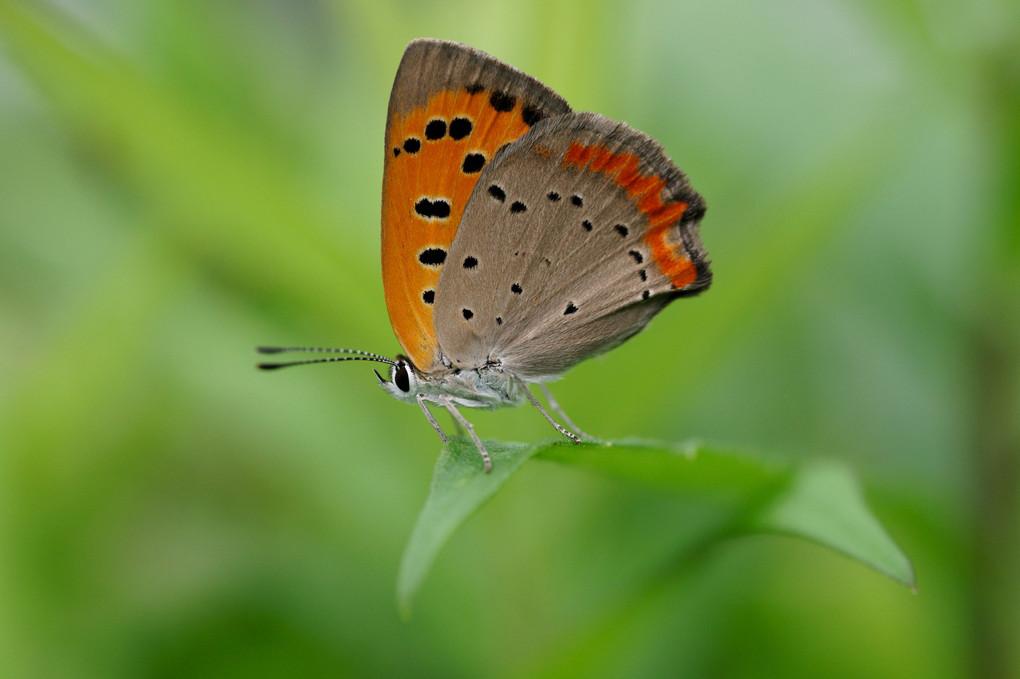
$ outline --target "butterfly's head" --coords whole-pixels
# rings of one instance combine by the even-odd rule
[[[408,402],[414,402],[418,393],[419,378],[417,370],[407,357],[398,355],[389,368],[389,380],[385,379],[375,370],[379,385],[392,396],[398,400]]]

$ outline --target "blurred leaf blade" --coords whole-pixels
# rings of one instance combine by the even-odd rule
[[[0,40],[50,103],[61,124],[102,155],[104,165],[121,184],[146,200],[163,218],[163,232],[180,254],[221,268],[234,282],[287,290],[291,299],[307,300],[326,285],[345,298],[344,309],[360,308],[339,272],[345,254],[331,243],[328,234],[333,227],[283,157],[261,140],[118,54],[72,21],[58,21],[49,11],[0,2]],[[351,257],[342,266],[357,268],[360,264]]]
[[[803,538],[841,553],[862,563],[912,589],[916,588],[913,570],[909,560],[867,508],[855,478],[844,465],[833,462],[813,462],[802,467],[784,492],[750,518],[747,529],[753,532],[774,532]]]
[[[909,559],[888,535],[866,505],[854,475],[848,468],[836,462],[810,461],[798,467],[785,467],[766,458],[694,443],[679,446],[647,441],[623,441],[573,446],[559,442],[545,444],[539,454],[539,458],[588,467],[619,478],[659,488],[682,492],[706,491],[713,496],[727,496],[742,501],[748,509],[736,529],[754,533],[780,533],[808,540],[848,556],[911,588],[915,588],[914,575]]]
[[[680,445],[641,440],[586,442],[576,445],[554,439],[532,444],[486,442],[493,459],[493,472],[485,475],[477,450],[468,439],[452,439],[442,451],[436,465],[430,493],[405,550],[398,575],[397,600],[403,614],[409,613],[412,599],[444,544],[459,526],[497,492],[520,467],[532,457],[588,468],[619,479],[666,491],[732,503],[741,510],[734,515],[732,528],[718,532],[717,541],[735,534],[776,533],[802,538],[850,557],[908,587],[915,587],[911,563],[868,509],[849,469],[834,463],[809,462],[799,466],[782,465],[765,457],[694,443]]]
[[[398,575],[397,597],[398,605],[405,616],[410,612],[411,599],[428,572],[439,551],[456,529],[502,486],[537,450],[537,446],[489,441],[485,443],[493,463],[492,472],[484,474],[481,456],[471,440],[453,437],[444,447],[437,461],[428,498],[419,516],[402,558]]]

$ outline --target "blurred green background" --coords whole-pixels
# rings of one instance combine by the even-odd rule
[[[512,2],[60,0],[0,4],[0,677],[472,676],[1020,677],[1020,509],[1017,501],[1020,424],[1020,8],[1007,0],[869,0]],[[553,390],[581,427],[605,437],[699,438],[795,458],[828,455],[857,468],[875,512],[915,563],[918,594],[813,545],[776,538],[737,539],[703,552],[697,544],[711,513],[701,502],[660,495],[547,462],[533,462],[455,536],[424,585],[410,622],[400,621],[393,596],[398,559],[426,494],[439,442],[418,411],[385,397],[367,365],[349,364],[262,375],[253,369],[255,344],[315,344],[397,352],[382,300],[378,245],[383,126],[389,88],[405,43],[419,35],[455,39],[487,51],[547,82],[574,106],[626,121],[658,138],[709,202],[702,228],[717,278],[708,294],[673,305],[627,345],[578,367]],[[536,412],[524,408],[470,415],[484,437],[534,441],[553,434]]]

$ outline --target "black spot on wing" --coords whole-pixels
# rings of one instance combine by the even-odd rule
[[[392,150],[394,158],[395,157],[399,156],[401,152],[401,148],[399,147],[394,147]]]
[[[475,257],[469,256],[464,259],[463,268],[467,269],[471,269],[477,267],[478,261]]]
[[[434,200],[432,207],[434,216],[440,219],[444,219],[449,217],[451,210],[449,202],[439,199],[441,200]]]
[[[484,85],[478,82],[469,85],[465,88],[467,92],[471,95],[477,94],[485,89]]]
[[[571,196],[571,202],[574,206],[579,207],[583,207],[583,200],[580,196],[575,194]]]
[[[547,197],[551,202],[556,202],[560,200],[560,194],[554,191],[547,193]]]
[[[410,137],[405,139],[402,146],[404,151],[410,154],[414,154],[418,152],[421,147],[421,142],[419,138],[414,137]]]
[[[418,200],[414,206],[415,212],[420,216],[426,219],[444,219],[450,216],[450,203],[444,199],[437,199],[433,200],[423,197]]]
[[[493,184],[488,189],[488,193],[495,199],[500,202],[504,202],[506,198],[505,192],[502,188],[497,185]]]
[[[626,237],[629,233],[628,227],[622,224],[617,224],[613,227],[619,234],[622,237]]]
[[[530,127],[537,123],[545,117],[543,112],[535,106],[531,105],[527,105],[522,108],[521,114],[523,122]]]
[[[419,253],[418,258],[419,262],[425,266],[436,267],[442,265],[445,261],[448,252],[441,248],[426,248]]]
[[[514,283],[511,287],[511,291],[515,294],[516,294],[520,295],[522,292],[522,288],[518,283]]]
[[[447,124],[445,120],[441,119],[433,119],[428,122],[425,128],[425,135],[426,139],[434,141],[443,138],[447,132]]]
[[[516,97],[503,91],[497,90],[490,95],[489,104],[498,112],[509,112],[516,106]]]
[[[643,263],[643,255],[639,251],[635,250],[631,250],[628,254],[639,264]]]
[[[474,316],[473,312],[469,309],[466,308],[462,309],[462,314],[465,320],[469,320]]]
[[[582,222],[582,226],[585,230],[589,232],[592,231],[593,227],[592,223],[588,220],[583,220]]]
[[[421,198],[415,204],[415,212],[419,215],[425,218],[429,218],[432,217],[432,202],[426,198]]]
[[[516,201],[511,204],[510,211],[512,213],[520,213],[526,211],[527,207],[524,203],[519,201]]]
[[[449,133],[451,138],[455,140],[460,140],[468,136],[472,131],[473,127],[472,123],[469,119],[462,117],[456,117],[451,122],[449,126]]]
[[[435,297],[435,291],[430,289],[424,291],[422,295],[423,302],[430,305],[434,303]]]
[[[574,313],[578,311],[578,309],[573,302],[568,302],[565,310],[562,315],[569,315]]]
[[[484,167],[485,161],[484,155],[477,153],[470,153],[465,156],[462,165],[462,171],[467,174],[476,173],[480,171]]]

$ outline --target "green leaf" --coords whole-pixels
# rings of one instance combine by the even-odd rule
[[[746,498],[768,490],[786,481],[790,475],[790,469],[785,465],[767,458],[734,451],[715,448],[696,442],[677,444],[637,439],[614,441],[586,442],[578,445],[559,440],[546,441],[536,445],[536,452],[541,459],[586,467],[623,479],[667,490],[717,494],[731,494]]]
[[[397,597],[399,607],[405,616],[409,614],[411,600],[435,559],[439,551],[459,525],[471,515],[502,486],[536,451],[536,447],[523,444],[487,441],[485,445],[492,459],[492,471],[485,474],[481,457],[473,442],[469,439],[451,438],[442,451],[436,464],[429,496],[415,526],[403,556],[398,574]]]
[[[866,506],[855,477],[844,465],[829,461],[807,463],[795,476],[792,484],[769,505],[761,509],[750,518],[748,529],[752,532],[774,532],[807,539],[846,555],[865,564],[910,588],[915,588],[914,574],[910,562]]]
[[[849,470],[836,463],[808,462],[799,467],[759,456],[692,443],[677,445],[639,440],[569,443],[556,439],[533,444],[485,442],[493,459],[492,473],[484,474],[481,458],[470,439],[451,439],[437,461],[430,494],[415,526],[400,567],[397,591],[398,604],[405,615],[410,611],[410,602],[442,547],[459,525],[483,504],[531,457],[588,468],[629,482],[684,495],[731,503],[736,508],[729,526],[717,532],[714,541],[736,534],[778,533],[806,539],[857,560],[907,586],[915,586],[910,562],[869,511]]]
[[[691,444],[680,446],[652,442],[622,441],[578,446],[560,442],[540,444],[539,458],[587,467],[621,478],[651,486],[686,492],[707,491],[717,498],[743,499],[748,507],[742,521],[733,530],[749,533],[778,533],[806,539],[844,554],[911,588],[916,587],[910,561],[888,535],[867,507],[852,472],[843,465],[833,461],[808,461],[798,468],[743,453]]]

